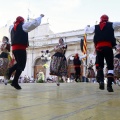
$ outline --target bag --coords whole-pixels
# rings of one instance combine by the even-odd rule
[[[4,76],[8,67],[9,62],[8,58],[0,58],[0,76]]]

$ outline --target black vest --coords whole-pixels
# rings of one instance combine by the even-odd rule
[[[75,65],[81,65],[81,60],[80,62],[79,58],[74,59],[76,58],[74,58],[73,63]]]
[[[103,30],[100,30],[100,26],[99,25],[95,25],[95,32],[94,39],[93,40],[95,44],[96,44],[101,41],[108,41],[112,43],[112,47],[114,47],[116,44],[116,40],[114,36],[114,29],[112,28],[112,24],[114,23],[110,22],[107,22],[105,28],[104,26]]]
[[[17,44],[28,45],[29,45],[28,38],[28,33],[23,31],[22,26],[23,23],[21,23],[17,26],[16,31],[12,28],[11,33],[11,45]]]

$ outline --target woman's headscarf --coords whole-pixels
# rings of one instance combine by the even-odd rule
[[[62,37],[60,38],[59,39],[59,45],[63,45],[64,43],[64,41]],[[61,41],[60,42],[60,40],[61,40]]]
[[[8,37],[4,36],[3,37],[2,42],[9,43],[9,41]]]
[[[16,21],[14,23],[14,30],[16,31],[17,26],[21,23],[24,22],[24,18],[20,16],[19,15],[16,19]]]
[[[107,15],[103,15],[100,17],[100,21],[99,25],[101,30],[103,30],[104,26],[105,28],[106,22],[108,22],[109,17]]]

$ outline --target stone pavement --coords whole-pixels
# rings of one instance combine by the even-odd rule
[[[114,91],[114,93],[108,93],[107,90],[99,90],[98,87],[98,83],[62,83],[59,87],[54,83],[23,83],[22,85],[21,83],[22,89],[23,90],[17,90],[10,86],[9,83],[6,87],[4,84],[0,84],[0,120],[120,120],[120,87],[116,85],[113,85]]]

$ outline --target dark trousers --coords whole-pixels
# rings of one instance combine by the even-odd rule
[[[26,59],[27,57],[26,50],[16,50],[12,51],[16,61],[16,65],[15,63],[10,69],[9,67],[9,72],[10,76],[14,71],[16,71],[15,74],[12,84],[18,84],[18,80],[20,76],[26,65]]]
[[[108,47],[103,47],[101,48],[99,49],[101,50],[97,50],[97,63],[99,64],[99,68],[102,69],[104,68],[104,60],[105,58],[106,62],[108,70],[113,70],[114,68],[113,61],[114,55],[113,57],[113,52],[112,48]]]
[[[97,75],[99,83],[100,82],[104,82],[104,75],[103,71],[104,65],[104,59],[106,62],[108,71],[109,70],[113,70],[114,68],[113,61],[114,55],[113,57],[113,52],[112,48],[108,47],[103,47],[98,50],[97,51],[97,62],[99,65]],[[113,78],[109,78],[108,76],[108,84],[111,85],[112,85]]]
[[[76,67],[75,70],[75,81],[77,81],[77,79],[80,79],[80,75],[81,70],[80,67]],[[80,80],[80,81],[81,81],[82,80]]]

